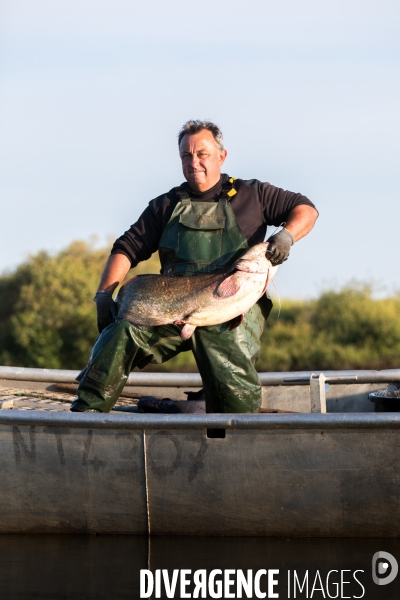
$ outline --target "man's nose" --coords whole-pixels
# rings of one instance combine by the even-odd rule
[[[197,155],[195,154],[193,154],[190,161],[190,165],[194,168],[197,168],[199,165],[199,159]]]

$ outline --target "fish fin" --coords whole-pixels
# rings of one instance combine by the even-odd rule
[[[244,314],[241,314],[231,320],[229,324],[229,331],[231,331],[239,326],[242,322],[244,318]]]
[[[232,275],[223,280],[218,286],[215,292],[217,296],[226,297],[230,297],[235,295],[239,290],[240,286],[237,280],[234,275]]]
[[[181,331],[181,339],[184,340],[189,340],[193,333],[196,328],[196,326],[191,325],[187,323],[183,326],[183,327]]]

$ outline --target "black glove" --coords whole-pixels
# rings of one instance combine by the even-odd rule
[[[270,260],[273,265],[277,265],[281,264],[286,261],[289,255],[291,246],[294,244],[294,239],[292,234],[286,229],[282,229],[282,230],[268,238],[269,245],[266,253],[266,257]]]
[[[111,324],[114,320],[117,315],[118,311],[117,304],[113,301],[111,292],[102,291],[98,291],[94,298],[95,303],[96,301],[97,313],[97,326],[100,334],[109,324]]]

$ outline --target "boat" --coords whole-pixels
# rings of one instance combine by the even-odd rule
[[[0,367],[0,435],[2,474],[0,533],[48,533],[225,536],[354,537],[397,538],[400,534],[400,509],[399,444],[400,414],[396,412],[375,412],[370,396],[388,384],[400,382],[400,370],[260,373],[263,389],[263,412],[259,414],[145,414],[137,412],[137,399],[146,393],[184,400],[186,391],[200,389],[201,381],[199,374],[132,372],[116,409],[109,414],[73,413],[68,410],[75,391],[77,371],[70,371]]]

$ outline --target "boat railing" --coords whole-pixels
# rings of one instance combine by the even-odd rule
[[[262,386],[293,385],[303,385],[308,384],[312,375],[324,375],[326,383],[336,384],[343,383],[377,383],[381,384],[400,381],[400,369],[389,369],[385,370],[346,370],[304,371],[262,372],[258,373]],[[80,371],[75,370],[47,369],[5,366],[0,366],[0,379],[27,381],[57,382],[74,383]],[[132,372],[128,379],[127,385],[145,385],[169,387],[198,387],[202,385],[199,373]]]
[[[274,410],[282,409],[294,412],[368,412],[375,410],[368,397],[371,393],[391,383],[400,382],[400,369],[388,369],[386,370],[348,370],[261,372],[259,376],[263,390],[263,408]],[[128,379],[124,392],[128,397],[137,398],[143,395],[169,396],[179,400],[186,399],[185,391],[199,390],[203,385],[199,373],[132,372]],[[49,389],[63,385],[75,391],[77,384],[76,379],[80,372],[75,370],[48,369],[0,366],[0,383],[4,386]]]

